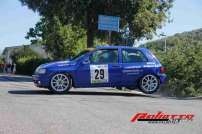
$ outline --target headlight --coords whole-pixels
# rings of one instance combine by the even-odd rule
[[[35,71],[35,73],[41,74],[45,74],[46,73],[46,69],[38,67]]]
[[[39,69],[38,73],[41,74],[45,74],[46,73],[46,69],[42,68],[40,69]]]

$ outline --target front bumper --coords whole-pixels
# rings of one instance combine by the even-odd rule
[[[32,76],[33,81],[35,85],[35,86],[40,87],[46,87],[44,88],[49,87],[49,80],[48,76],[44,75],[40,75],[37,74],[33,75]]]

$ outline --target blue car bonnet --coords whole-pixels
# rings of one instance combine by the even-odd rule
[[[65,60],[67,61],[60,61],[52,62],[40,65],[40,68],[44,68],[57,67],[61,67],[66,66],[75,65],[76,63],[76,62]]]

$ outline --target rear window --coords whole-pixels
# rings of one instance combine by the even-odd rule
[[[143,62],[147,62],[147,58],[145,56],[141,51],[133,49],[126,49],[122,50],[123,63],[128,63]]]

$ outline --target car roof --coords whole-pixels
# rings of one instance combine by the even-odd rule
[[[101,46],[97,46],[96,49],[120,49],[118,48],[125,49],[132,49],[143,50],[147,48],[140,48],[128,46],[118,45],[120,46],[107,45],[103,46],[99,45]]]

